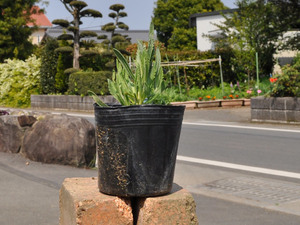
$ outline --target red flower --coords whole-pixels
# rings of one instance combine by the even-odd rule
[[[235,98],[239,98],[239,95],[235,95]]]
[[[199,97],[199,101],[202,101],[204,99],[201,97]]]
[[[226,99],[227,97],[228,96],[223,96],[223,99]]]
[[[278,78],[271,78],[269,79],[271,83],[272,83],[276,82]]]

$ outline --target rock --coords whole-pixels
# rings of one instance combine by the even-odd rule
[[[96,149],[95,138],[95,128],[90,122],[82,118],[78,118],[65,115],[47,115],[43,120],[38,121],[30,128],[26,130],[21,151],[22,154],[27,158],[31,160],[46,163],[51,163],[78,166],[87,166],[94,158]]]
[[[24,131],[19,125],[19,124],[18,120],[16,116],[1,116],[0,119],[0,152],[18,153],[20,149],[21,145],[24,135]]]
[[[18,116],[18,120],[19,124],[21,127],[32,126],[37,120],[34,116],[20,115],[22,116]]]

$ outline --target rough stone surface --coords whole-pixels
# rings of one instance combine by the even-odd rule
[[[268,99],[264,97],[254,97],[256,98],[251,98],[251,109],[270,109],[270,103],[269,99]]]
[[[21,127],[32,126],[37,120],[34,116],[20,115],[22,116],[18,116],[18,120],[19,124]]]
[[[7,116],[1,116],[0,119],[0,152],[18,153],[20,149],[22,141],[24,136],[24,132],[23,130],[19,125],[19,124],[18,120],[16,116],[11,116],[5,115]]]
[[[258,109],[251,109],[251,116],[252,120],[271,120],[271,117],[270,110]]]
[[[196,214],[196,207],[195,202],[191,194],[187,190],[183,189],[178,186],[177,190],[175,190],[170,194],[164,196],[156,197],[151,197],[139,200],[139,211],[137,225],[150,225],[154,224],[171,225],[177,224],[184,225],[198,225],[198,220]]]
[[[60,193],[60,225],[107,225],[111,224],[120,225],[133,225],[133,217],[129,199],[106,195],[99,192],[96,178],[67,178],[63,183]]]
[[[269,99],[270,103],[270,109],[273,110],[285,110],[286,108],[286,99],[284,98],[271,98]],[[267,99],[266,100],[267,102]]]
[[[95,138],[95,130],[93,125],[88,121],[82,118],[78,118],[65,115],[47,115],[45,118],[38,121],[30,128],[26,130],[21,151],[23,155],[31,160],[47,163],[52,163],[77,166],[84,166],[89,164],[94,157],[96,149]]]
[[[284,110],[270,110],[270,112],[271,120],[286,121],[287,117],[286,119],[286,111]]]
[[[67,178],[63,183],[60,193],[60,225],[105,225],[109,224],[114,225],[131,225],[135,224],[140,225],[155,225],[153,224],[170,225],[178,224],[183,225],[198,225],[198,220],[196,216],[196,207],[195,202],[191,194],[186,190],[175,184],[173,184],[173,189],[171,193],[165,196],[146,198],[135,198],[134,200],[129,198],[121,198],[114,196],[110,196],[99,192],[97,182],[97,178]]]

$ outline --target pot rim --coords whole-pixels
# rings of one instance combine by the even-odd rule
[[[185,110],[186,106],[184,105],[167,105],[151,104],[133,105],[128,106],[120,105],[108,105],[108,107],[104,107],[97,105],[99,104],[94,103],[94,108],[99,110],[100,109],[125,109],[123,110],[130,108],[177,108],[184,108]]]

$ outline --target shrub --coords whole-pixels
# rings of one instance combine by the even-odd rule
[[[41,77],[40,75],[41,90],[43,94],[48,94],[55,93],[55,79],[57,63],[58,55],[55,51],[55,50],[58,46],[58,41],[57,43],[56,39],[51,38],[47,38],[46,43],[42,51],[41,58],[42,63],[41,66],[40,71]]]
[[[97,94],[100,95],[104,95],[109,94],[108,86],[107,81],[108,78],[111,78],[112,74],[110,71],[106,71],[94,72],[84,71],[86,72],[80,72],[72,73],[69,78],[69,93],[72,94],[79,95],[83,96],[88,95],[88,90],[92,91]]]
[[[282,68],[283,73],[280,75],[275,75],[273,79],[274,80],[270,79],[271,83],[271,89],[270,96],[275,97],[300,97],[300,52],[295,58],[292,64],[293,65],[287,65]]]
[[[14,107],[26,107],[30,105],[30,98],[31,94],[35,94],[39,93],[40,81],[40,72],[41,60],[36,58],[34,55],[23,61],[15,59],[13,60],[9,59],[4,61],[6,62],[0,65],[0,104],[7,106]]]

